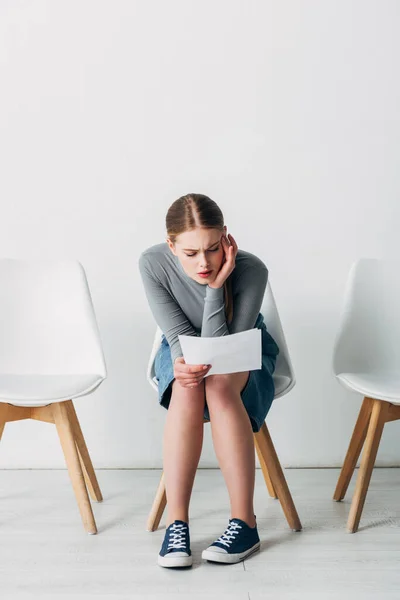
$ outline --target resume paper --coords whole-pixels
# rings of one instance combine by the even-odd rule
[[[206,376],[216,374],[223,374],[247,371],[261,369],[262,364],[261,353],[261,330],[257,328],[225,336],[213,337],[205,337],[178,335],[184,358],[186,364],[199,365],[203,364],[212,366]]]

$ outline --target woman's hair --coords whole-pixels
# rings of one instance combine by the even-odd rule
[[[188,194],[175,200],[168,210],[166,217],[166,227],[168,236],[172,243],[175,243],[177,236],[182,233],[198,227],[223,230],[224,224],[224,219],[223,214],[217,203],[205,195],[199,194]],[[232,322],[233,312],[233,303],[231,281],[230,275],[224,283],[225,311],[228,323]]]

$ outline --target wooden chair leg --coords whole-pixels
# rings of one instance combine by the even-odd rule
[[[365,397],[362,404],[354,429],[351,439],[333,497],[334,501],[340,501],[344,498],[358,460],[366,437],[372,409],[373,403],[373,399]]]
[[[167,503],[166,492],[165,486],[164,473],[162,473],[161,477],[155,498],[147,521],[147,525],[146,530],[152,532],[158,529],[159,524]]]
[[[3,432],[7,418],[8,404],[4,403],[0,403],[0,440],[1,440]]]
[[[371,415],[361,462],[356,483],[356,488],[353,497],[347,524],[347,528],[349,532],[353,533],[357,531],[374,465],[380,441],[388,411],[389,403],[379,400],[373,400]]]
[[[290,528],[295,531],[300,531],[302,526],[285,478],[265,421],[259,432],[254,434],[261,454],[266,464],[268,472],[271,478],[273,487],[281,503],[283,511],[288,522]]]
[[[255,449],[256,447],[257,454],[262,471],[264,478],[270,497],[275,498],[273,499],[278,499],[278,497],[275,490],[270,476],[268,472],[267,466],[259,447],[258,441],[256,436],[254,434]]]
[[[69,415],[79,456],[80,458],[85,481],[91,497],[93,501],[101,502],[103,499],[101,492],[93,466],[90,457],[84,437],[77,417],[73,402],[70,400],[65,402]]]
[[[74,435],[74,431],[69,416],[69,412],[65,402],[52,403],[52,408],[54,420],[58,433],[68,469],[80,512],[85,529],[89,534],[97,534],[97,529],[83,474],[81,464],[76,445]]]

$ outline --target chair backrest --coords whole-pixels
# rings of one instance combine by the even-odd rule
[[[97,324],[85,272],[79,261],[67,261],[0,259],[0,373],[15,374],[76,374],[91,373],[106,377],[106,368]]]
[[[278,345],[280,351],[277,359],[275,371],[273,376],[275,384],[275,398],[279,398],[289,392],[294,386],[296,382],[294,373],[289,353],[279,315],[269,280],[268,281],[261,310],[264,318],[267,329]],[[162,335],[161,329],[157,327],[148,365],[147,370],[147,379],[154,389],[157,389],[157,381],[155,375],[154,364],[155,358],[161,343]]]
[[[352,264],[346,284],[342,306],[339,327],[334,346],[333,359],[333,370],[336,375],[347,372],[369,372],[373,371],[394,372],[398,373],[400,362],[400,261],[362,258]]]
[[[275,370],[273,376],[275,383],[275,399],[287,394],[294,386],[296,382],[295,376],[281,322],[269,279],[267,285],[261,309],[267,329],[276,342],[280,351],[277,358]]]

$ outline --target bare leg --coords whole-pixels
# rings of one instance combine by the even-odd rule
[[[231,508],[231,518],[240,518],[251,527],[255,526],[253,501],[255,474],[255,455],[253,433],[251,423],[241,398],[240,393],[248,380],[249,372],[224,375],[211,375],[205,379],[206,395],[210,416],[213,442],[217,458],[229,492]]]
[[[167,528],[176,518],[189,523],[189,504],[195,476],[202,449],[203,439],[203,420],[205,399],[204,380],[194,388],[182,387],[175,379],[173,383],[171,399],[167,414],[164,432],[163,453],[163,463],[167,501]]]

